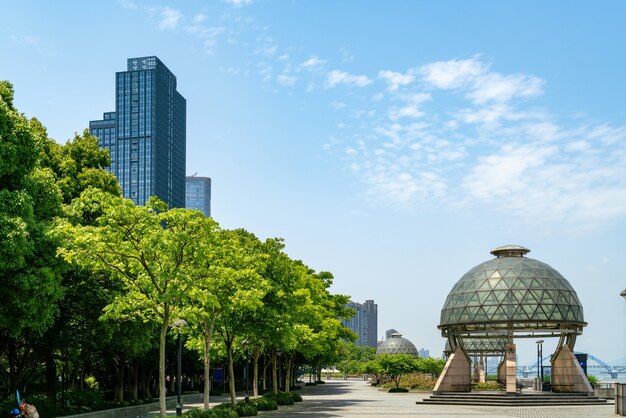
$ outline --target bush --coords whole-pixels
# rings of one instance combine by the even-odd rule
[[[492,382],[487,381],[489,382],[481,383],[473,383],[472,385],[472,389],[475,390],[494,390],[492,391],[502,390],[502,389],[501,385],[496,382],[490,381]]]
[[[220,413],[225,415],[216,415],[215,414],[215,418],[233,418],[241,416],[246,416],[244,415],[239,415],[240,409],[239,407],[233,407],[230,402],[226,402],[219,404],[209,411],[216,411],[216,413]],[[214,416],[210,416],[206,418],[213,418]]]
[[[293,385],[295,386],[290,386],[290,391],[301,390],[301,386],[297,385]]]
[[[272,399],[270,399],[266,397],[260,397],[262,398],[253,399],[252,402],[254,402],[256,406],[258,411],[267,410],[276,410],[278,409],[278,405],[276,401]]]
[[[409,392],[409,389],[400,387],[393,387],[388,390],[389,393],[405,393]]]
[[[249,400],[247,401],[244,400],[237,403],[236,408],[237,413],[239,417],[255,416],[258,415],[257,408],[255,403]]]
[[[189,418],[236,418],[238,417],[237,413],[230,404],[226,404],[228,407],[220,407],[218,406],[212,409],[207,410],[199,409],[192,409],[184,412],[182,417]]]
[[[262,396],[276,401],[278,405],[293,405],[294,401],[290,394],[282,392],[278,392],[276,395],[273,391]]]
[[[212,396],[221,396],[223,392],[222,391],[221,389],[215,388],[211,388],[209,392],[209,395]]]
[[[296,402],[302,402],[303,400],[302,396],[299,393],[295,392],[290,392],[289,394],[295,403]]]

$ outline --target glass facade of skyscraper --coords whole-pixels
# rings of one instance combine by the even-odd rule
[[[186,208],[199,210],[207,217],[211,217],[211,179],[207,177],[200,177],[192,176],[186,178]]]
[[[157,196],[171,207],[185,207],[186,113],[186,101],[176,89],[176,78],[166,66],[155,56],[128,59],[126,71],[116,73],[116,112],[104,113],[104,119],[90,122],[90,132],[98,138],[100,147],[110,150],[112,164],[110,170],[118,177],[124,197],[131,198],[137,205],[144,205],[150,196]]]

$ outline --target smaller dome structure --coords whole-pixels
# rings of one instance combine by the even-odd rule
[[[402,334],[398,333],[393,333],[390,338],[381,343],[376,352],[377,355],[384,354],[407,354],[411,355],[415,357],[419,357],[418,351],[414,345],[409,340],[402,337]]]

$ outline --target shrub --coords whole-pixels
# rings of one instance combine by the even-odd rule
[[[409,392],[409,389],[400,387],[396,388],[397,387],[393,387],[388,390],[389,393],[404,393]]]
[[[230,404],[226,404],[228,407],[218,407],[219,405],[212,409],[207,410],[199,409],[192,409],[184,412],[182,417],[189,418],[236,418],[238,417],[237,413]]]
[[[270,399],[266,397],[260,397],[262,398],[253,399],[252,402],[254,402],[256,406],[258,411],[267,410],[276,410],[278,409],[278,405],[276,401],[272,399]]]
[[[282,392],[278,392],[276,395],[273,391],[262,396],[276,401],[278,405],[293,405],[294,401],[290,394]]]
[[[301,386],[297,385],[293,385],[295,386],[290,386],[290,391],[301,390]]]
[[[212,396],[221,396],[223,392],[222,391],[221,389],[215,388],[211,388],[209,392],[209,395]]]
[[[489,382],[481,383],[473,383],[472,385],[472,389],[475,390],[502,390],[502,389],[501,385],[496,382],[490,381],[492,382],[487,381]]]
[[[208,411],[216,411],[216,413],[225,414],[223,415],[208,416],[207,418],[214,418],[212,417],[219,418],[232,418],[239,417],[239,411],[235,406],[234,408],[230,402],[226,402],[219,404]]]
[[[255,416],[258,415],[257,408],[255,403],[249,400],[247,401],[244,400],[237,403],[236,408],[237,413],[239,417]]]
[[[289,392],[289,394],[295,403],[296,402],[302,402],[303,400],[302,396],[299,393],[295,392]]]

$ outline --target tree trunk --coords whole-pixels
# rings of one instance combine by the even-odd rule
[[[288,393],[290,392],[291,374],[291,364],[295,355],[291,354],[285,356],[285,392]]]
[[[267,356],[264,356],[263,371],[263,390],[266,391],[267,389],[267,371],[268,367]]]
[[[130,376],[130,380],[129,397],[132,402],[138,400],[138,393],[139,371],[139,364],[140,366],[138,359],[131,362],[129,370]]]
[[[165,365],[165,351],[167,332],[169,324],[169,306],[165,303],[163,321],[161,325],[160,339],[159,356],[159,398],[160,418],[167,418],[165,374],[166,374]]]
[[[205,410],[208,410],[210,406],[210,388],[211,390],[210,382],[210,347],[216,316],[215,310],[213,310],[211,317],[210,322],[204,321],[203,327],[204,339],[204,388],[203,405]]]
[[[258,364],[261,353],[260,349],[259,348],[255,348],[253,352],[253,396],[255,399],[259,397],[258,388],[259,364]]]
[[[234,407],[236,404],[235,381],[234,366],[232,346],[233,343],[232,338],[230,338],[227,334],[225,343],[226,345],[228,360],[229,389],[231,401],[231,403]]]
[[[272,380],[272,389],[274,393],[278,393],[278,388],[277,367],[277,354],[275,350],[272,350],[271,355]]]
[[[46,392],[47,400],[51,405],[55,406],[56,396],[56,383],[57,379],[56,372],[56,365],[52,351],[53,350],[49,350],[46,354],[45,360],[46,366]]]
[[[114,402],[123,402],[124,386],[125,362],[123,357],[119,357],[115,362],[115,367],[114,390]]]

